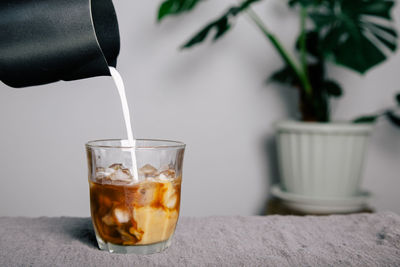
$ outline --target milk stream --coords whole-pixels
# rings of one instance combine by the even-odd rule
[[[117,70],[113,67],[109,67],[109,69],[119,94],[121,102],[123,114],[125,123],[129,146],[133,146],[132,147],[136,145],[136,141],[134,137],[132,128],[130,115],[129,108],[126,96],[125,88],[122,77],[121,76]],[[138,181],[138,172],[136,156],[135,150],[134,148],[130,150],[132,162],[132,166],[134,179],[134,182]]]

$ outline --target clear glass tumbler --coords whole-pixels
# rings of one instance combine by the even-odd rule
[[[185,144],[176,141],[156,140],[144,140],[136,140],[135,146],[129,146],[128,140],[105,140],[91,141],[86,144],[90,192],[91,215],[99,248],[114,253],[126,253],[147,254],[159,252],[170,246],[173,235],[179,215],[183,157],[184,157]]]

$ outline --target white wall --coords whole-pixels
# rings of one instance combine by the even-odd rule
[[[247,215],[259,213],[267,200],[270,180],[276,178],[276,160],[264,152],[272,149],[273,122],[295,115],[296,102],[293,90],[273,85],[265,86],[263,82],[270,73],[281,65],[279,58],[255,27],[244,18],[239,20],[234,30],[219,42],[203,45],[189,51],[179,52],[177,47],[207,21],[222,12],[231,1],[207,1],[190,15],[168,19],[158,26],[155,22],[156,8],[160,1],[115,1],[122,38],[122,47],[118,67],[125,79],[137,137],[175,139],[187,142],[187,149],[185,158],[182,209],[183,215]],[[84,142],[94,139],[125,137],[123,120],[117,92],[108,76],[72,82],[64,82],[17,90],[0,83],[0,171],[0,215],[53,216],[63,215],[89,216],[87,173]],[[334,119],[348,119],[392,104],[393,93],[400,90],[400,54],[393,57],[363,78],[351,72],[333,68],[331,73],[346,87],[346,95],[334,105]],[[400,213],[399,197],[400,179],[400,131],[381,121],[377,126],[372,138],[365,171],[364,187],[374,193],[373,205],[379,210],[392,210]],[[257,11],[264,15],[266,23],[289,45],[297,32],[297,19],[279,0],[272,0],[258,6]],[[400,8],[396,7],[395,17],[400,18]]]

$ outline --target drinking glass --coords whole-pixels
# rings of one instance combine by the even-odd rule
[[[86,145],[90,191],[90,197],[91,215],[97,241],[99,248],[113,253],[125,253],[148,254],[162,251],[170,246],[179,215],[183,160],[185,147],[185,143],[174,141],[137,139],[133,144],[125,140],[104,140],[90,141]]]

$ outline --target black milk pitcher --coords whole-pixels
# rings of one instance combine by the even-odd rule
[[[66,81],[99,76],[110,75],[108,66],[115,67],[120,48],[120,42],[117,17],[111,0],[0,0],[0,80],[12,87],[23,87],[44,84],[62,80]]]

